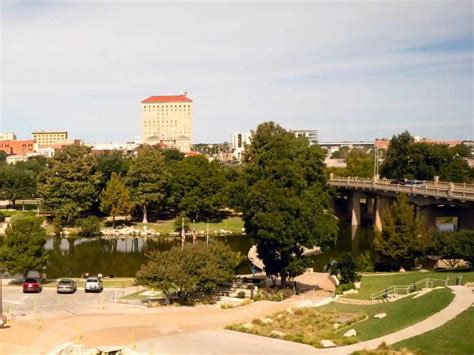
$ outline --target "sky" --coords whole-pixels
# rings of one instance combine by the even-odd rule
[[[14,131],[21,139],[30,139],[33,130],[68,130],[70,137],[97,143],[129,141],[140,134],[140,102],[151,95],[177,95],[186,91],[193,102],[193,143],[230,141],[232,132],[248,132],[264,121],[274,121],[289,129],[318,129],[320,141],[365,140],[392,136],[406,130],[416,136],[440,139],[474,139],[473,81],[474,13],[472,1],[377,1],[251,2],[82,1],[0,0],[1,26],[1,44],[0,131]]]

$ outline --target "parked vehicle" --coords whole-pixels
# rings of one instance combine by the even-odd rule
[[[25,279],[23,283],[23,293],[34,292],[38,293],[42,291],[42,287],[41,283],[39,279],[34,277],[29,277]]]
[[[405,184],[406,185],[420,187],[426,187],[425,181],[419,180],[407,180]]]
[[[85,286],[85,292],[102,292],[103,290],[103,284],[101,279],[97,277],[90,277],[86,279]]]
[[[407,181],[408,180],[403,178],[401,179],[395,179],[390,181],[390,184],[399,185],[405,185]]]
[[[77,289],[76,283],[74,280],[70,279],[62,279],[58,282],[57,289],[57,293],[74,293]]]

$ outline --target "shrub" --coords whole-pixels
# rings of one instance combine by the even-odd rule
[[[338,260],[333,260],[328,263],[327,268],[331,275],[338,276],[342,284],[351,283],[355,281],[356,277],[356,264],[354,261],[351,253],[343,253]]]
[[[364,253],[359,255],[356,260],[356,265],[358,273],[359,272],[372,272],[374,269],[374,263],[372,259],[371,255],[369,251],[365,251]]]
[[[239,291],[237,294],[237,298],[244,299],[245,297],[245,292],[243,291]]]
[[[6,218],[3,212],[0,212],[0,223],[1,223],[5,222],[5,218]]]
[[[355,287],[354,283],[350,282],[352,283],[347,283],[341,284],[336,287],[336,294],[343,294],[343,292],[353,289],[355,289]]]
[[[100,234],[100,232],[101,226],[100,221],[97,217],[93,216],[90,216],[79,220],[77,224],[78,225],[80,229],[79,234],[81,236],[92,236]]]

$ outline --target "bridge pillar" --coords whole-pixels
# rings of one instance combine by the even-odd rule
[[[380,196],[377,196],[375,199],[374,215],[373,222],[375,229],[379,231],[382,231],[383,227],[382,218],[383,209],[388,205],[388,199]]]
[[[368,215],[374,217],[374,216],[375,210],[374,212],[375,204],[375,199],[372,197],[368,197],[366,198],[367,204],[367,211]]]
[[[356,193],[352,193],[354,194],[351,197],[350,205],[351,207],[351,224],[352,226],[356,226],[360,225],[361,221],[360,200],[360,194]]]

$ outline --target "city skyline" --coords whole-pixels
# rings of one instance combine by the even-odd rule
[[[72,137],[91,142],[127,141],[140,134],[140,101],[152,95],[176,95],[186,91],[194,100],[193,125],[193,143],[229,141],[232,132],[248,132],[264,121],[273,120],[288,129],[317,129],[321,141],[366,140],[390,137],[407,129],[414,135],[436,139],[474,139],[473,107],[472,28],[473,9],[469,1],[460,1],[455,8],[449,2],[375,3],[352,3],[242,4],[203,3],[189,4],[141,3],[139,7],[128,3],[76,2],[1,2],[2,36],[2,70],[0,131],[13,131],[22,139],[28,139],[35,130],[68,130]]]

